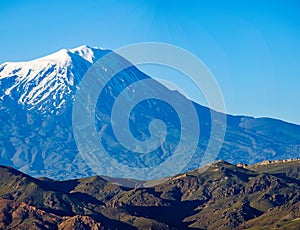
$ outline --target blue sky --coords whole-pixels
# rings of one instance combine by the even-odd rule
[[[227,112],[234,114],[243,114],[257,117],[266,116],[277,118],[300,124],[300,1],[257,0],[247,1],[161,1],[157,0],[151,1],[55,1],[20,1],[0,1],[0,21],[1,25],[0,36],[0,63],[7,61],[19,61],[35,59],[63,48],[71,48],[85,44],[113,49],[126,45],[139,42],[165,42],[177,45],[197,55],[209,68],[213,73],[221,88],[225,100]],[[188,90],[189,96],[203,102],[198,92],[192,89],[187,84],[182,86],[183,90]]]

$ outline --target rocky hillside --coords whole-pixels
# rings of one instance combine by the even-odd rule
[[[140,182],[140,188],[126,188],[110,182],[99,176],[74,180],[62,181],[56,181],[45,178],[35,179],[10,167],[0,167],[0,229],[156,229],[253,229],[300,229],[300,160],[248,166],[242,165],[236,166],[223,161],[219,161],[210,165],[167,179],[163,183],[150,187],[154,182]]]

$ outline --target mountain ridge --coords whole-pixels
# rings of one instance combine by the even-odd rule
[[[262,165],[258,168],[254,167],[247,169],[235,166],[225,161],[221,160],[211,164],[205,172],[198,169],[175,176],[162,183],[150,188],[126,188],[105,180],[99,176],[65,181],[57,181],[33,178],[10,167],[0,166],[0,225],[3,230],[12,228],[25,229],[31,228],[36,229],[62,229],[76,225],[78,229],[143,229],[147,228],[154,229],[246,229],[250,228],[267,229],[273,228],[282,229],[297,229],[300,225],[300,161],[288,162],[280,162],[276,172],[269,172],[268,165]],[[285,174],[291,171],[298,172],[298,174]]]

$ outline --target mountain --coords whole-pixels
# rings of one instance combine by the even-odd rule
[[[95,113],[95,125],[98,137],[112,159],[100,164],[96,161],[98,171],[93,168],[79,152],[73,131],[72,120],[73,103],[82,78],[93,65],[102,57],[111,53],[111,58],[108,62],[98,66],[99,78],[103,77],[115,66],[121,66],[128,61],[109,50],[83,46],[73,49],[64,49],[42,58],[26,62],[7,62],[0,65],[0,164],[14,167],[19,170],[35,177],[48,177],[54,179],[71,179],[103,174],[112,177],[124,177],[124,171],[116,172],[112,168],[113,161],[138,169],[159,165],[172,157],[172,151],[176,149],[181,140],[181,132],[185,131],[190,134],[184,136],[186,144],[182,146],[181,154],[190,153],[189,149],[194,137],[198,141],[197,150],[190,160],[183,164],[179,161],[174,163],[174,169],[179,169],[183,172],[194,169],[204,164],[202,160],[210,139],[212,124],[211,114],[220,114],[210,109],[192,102],[176,91],[170,90],[153,79],[152,86],[144,83],[140,86],[144,92],[153,91],[163,96],[173,103],[181,105],[192,103],[199,119],[200,137],[192,130],[181,130],[181,122],[176,111],[171,105],[160,100],[150,99],[143,101],[132,109],[129,119],[130,131],[136,139],[142,142],[150,138],[151,134],[148,127],[153,118],[162,120],[167,128],[167,134],[162,145],[148,154],[135,154],[135,150],[128,150],[119,143],[112,128],[110,117],[114,103],[121,92],[134,83],[151,78],[134,66],[127,68],[116,74],[113,78],[104,88],[96,104]],[[216,159],[223,159],[231,163],[255,163],[260,161],[300,157],[300,126],[269,118],[257,118],[226,115],[227,119],[225,139],[220,152]],[[162,171],[153,172],[152,179],[157,179],[166,176]],[[132,101],[136,93],[132,90],[127,93],[128,104]],[[141,172],[138,179],[148,179]],[[80,138],[85,138],[86,133],[82,132]],[[220,124],[220,129],[224,128],[224,124]],[[188,124],[193,125],[191,119]],[[93,148],[86,150],[93,152]],[[215,161],[214,157],[209,162]]]
[[[7,229],[137,229],[274,229],[300,229],[300,160],[286,161],[266,162],[254,165],[233,165],[224,161],[220,161],[204,166],[208,169],[204,171],[200,168],[170,178],[164,182],[153,187],[127,188],[108,181],[99,176],[63,181],[57,181],[45,178],[36,179],[14,169],[10,167],[0,166],[0,229]]]
[[[94,62],[109,52],[110,51],[97,48],[90,48],[86,46],[82,46],[77,48],[68,50],[67,49],[63,49],[53,54],[28,62],[7,62],[2,64],[0,68],[1,76],[1,98],[8,96],[12,98],[29,110],[37,110],[42,113],[54,113],[59,114],[67,107],[65,102],[73,98],[75,89],[81,78]]]

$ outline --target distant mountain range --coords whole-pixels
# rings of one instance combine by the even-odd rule
[[[260,164],[248,166],[242,165],[236,166],[224,161],[219,161],[207,166],[192,171],[172,177],[160,184],[153,187],[126,188],[107,181],[102,177],[97,176],[65,181],[57,181],[45,178],[36,179],[20,172],[10,167],[0,166],[0,229],[122,229],[278,229],[300,229],[300,160],[295,160]],[[144,182],[144,186],[151,185],[152,181]]]
[[[0,164],[13,167],[32,176],[39,177],[47,177],[55,179],[67,179],[91,176],[96,175],[79,153],[75,142],[72,127],[72,106],[79,83],[84,75],[93,64],[102,57],[113,51],[84,46],[69,50],[64,49],[42,58],[26,62],[7,62],[0,65]],[[142,167],[160,163],[167,159],[170,155],[166,149],[176,148],[180,137],[180,121],[172,108],[164,103],[156,100],[150,100],[137,106],[130,117],[131,130],[135,136],[141,140],[146,140],[149,136],[148,123],[154,118],[159,118],[166,123],[169,131],[163,146],[154,151],[155,163],[148,156],[138,158],[131,152],[124,149],[115,138],[111,128],[109,116],[116,97],[129,85],[142,79],[149,79],[151,78],[134,66],[119,72],[106,87],[97,104],[96,113],[96,128],[99,133],[99,137],[116,161],[121,163],[134,162],[135,166]],[[244,116],[235,116],[227,115],[227,128],[224,142],[217,159],[223,159],[231,163],[255,163],[265,160],[300,158],[300,126],[269,118],[255,118]],[[209,108],[193,103],[199,117],[200,135],[197,151],[189,163],[182,172],[189,171],[201,166],[201,160],[207,146],[211,131],[211,112]],[[179,98],[184,102],[190,101],[176,91],[170,90],[156,81],[155,88],[171,98]],[[110,176],[110,163],[98,166],[105,168],[107,172],[106,176]],[[111,65],[115,65],[126,60],[119,58],[111,60]],[[159,178],[163,175],[157,174],[155,178]],[[123,153],[131,159],[124,158]],[[101,66],[105,70],[108,66]]]

